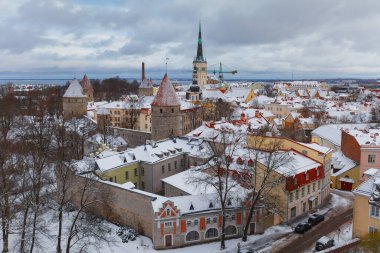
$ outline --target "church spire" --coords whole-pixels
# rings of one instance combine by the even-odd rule
[[[202,45],[201,27],[201,22],[199,22],[199,28],[198,41],[197,54],[196,61],[204,61]]]

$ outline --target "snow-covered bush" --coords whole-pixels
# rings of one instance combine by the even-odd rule
[[[121,238],[123,243],[127,243],[129,241],[134,241],[138,235],[137,231],[134,230],[134,229],[126,227],[121,227],[117,230],[116,234]]]

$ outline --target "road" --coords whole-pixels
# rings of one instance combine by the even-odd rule
[[[353,210],[352,205],[338,211],[334,210],[331,216],[323,222],[314,227],[303,235],[299,235],[293,234],[287,237],[285,241],[291,241],[283,246],[282,245],[277,249],[272,250],[271,252],[276,253],[300,253],[304,252],[310,248],[319,238],[332,232],[338,230],[336,229],[348,222],[352,219]],[[342,197],[347,198],[347,196],[344,196],[343,193],[333,191],[334,193]]]

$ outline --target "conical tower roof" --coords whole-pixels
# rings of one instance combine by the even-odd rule
[[[63,97],[71,97],[80,98],[85,97],[87,96],[83,93],[83,89],[82,87],[78,81],[79,80],[75,79],[71,81],[70,84]]]
[[[85,74],[83,78],[80,82],[80,83],[83,88],[83,89],[87,90],[91,90],[93,89],[91,83],[86,74]]]
[[[160,84],[159,88],[155,97],[151,105],[154,106],[178,106],[180,105],[180,101],[176,93],[174,88],[169,79],[167,74],[166,73]]]

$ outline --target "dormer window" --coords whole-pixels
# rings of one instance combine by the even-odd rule
[[[166,216],[170,216],[170,209],[166,209]]]
[[[227,202],[227,205],[230,206],[232,205],[231,198],[229,198]]]
[[[210,202],[209,207],[209,208],[213,208],[214,207],[212,202]]]
[[[194,207],[192,203],[191,204],[189,210],[194,210]]]

